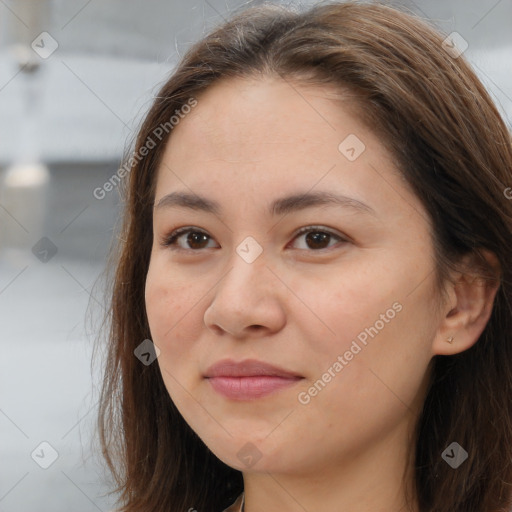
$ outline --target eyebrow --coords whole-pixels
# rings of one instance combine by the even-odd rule
[[[335,205],[356,211],[360,213],[368,214],[376,216],[375,210],[368,205],[354,198],[322,191],[310,192],[299,193],[279,198],[275,200],[270,204],[268,212],[272,215],[276,216],[317,206]],[[155,206],[155,209],[174,208],[172,207],[184,208],[196,211],[202,211],[216,215],[220,215],[222,210],[221,206],[218,202],[196,194],[192,194],[185,192],[173,192],[162,197]]]

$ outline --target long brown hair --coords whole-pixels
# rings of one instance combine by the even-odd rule
[[[318,5],[306,11],[270,5],[247,8],[191,47],[157,95],[137,134],[133,156],[124,158],[130,171],[121,186],[124,203],[123,225],[111,255],[109,296],[107,357],[98,419],[99,439],[108,467],[113,474],[122,512],[185,511],[192,509],[217,512],[228,506],[243,490],[242,473],[220,462],[184,420],[168,395],[157,363],[145,367],[134,355],[134,350],[143,340],[151,338],[145,309],[144,290],[152,243],[152,214],[156,174],[168,136],[156,138],[153,131],[168,122],[174,113],[217,81],[231,77],[278,76],[289,82],[332,85],[355,93],[360,117],[393,154],[401,174],[422,202],[432,219],[438,289],[442,291],[450,272],[465,255],[479,256],[480,248],[494,252],[501,266],[501,276],[492,275],[482,258],[482,278],[500,280],[491,317],[479,340],[470,349],[453,356],[434,356],[428,392],[411,448],[415,453],[414,484],[421,512],[506,512],[511,505],[512,473],[512,261],[512,201],[506,191],[512,184],[512,138],[492,100],[462,55],[457,57],[446,50],[444,34],[415,16],[384,5],[348,2]],[[440,455],[455,440],[469,453],[469,459],[454,471]],[[145,152],[150,137],[157,145]]]

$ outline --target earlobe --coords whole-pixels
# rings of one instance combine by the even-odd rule
[[[495,299],[500,283],[499,278],[500,266],[495,255],[488,251],[480,251],[493,271],[495,277],[493,280],[489,275],[485,278],[477,273],[481,266],[475,265],[466,265],[467,271],[463,273],[459,273],[459,277],[455,283],[451,282],[447,285],[450,299],[447,303],[439,324],[438,330],[432,344],[432,355],[453,355],[464,351],[472,347],[478,340],[491,316]],[[470,258],[474,264],[475,259],[469,255],[466,260]]]

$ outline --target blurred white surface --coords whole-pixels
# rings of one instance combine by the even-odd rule
[[[142,61],[117,60],[107,56],[60,56],[57,50],[36,74],[37,88],[41,95],[35,122],[39,153],[43,161],[111,161],[120,157],[141,116],[148,108],[157,84],[161,83],[171,70],[168,65]],[[25,106],[23,102],[26,83],[31,77],[18,72],[12,56],[5,51],[0,58],[0,163],[5,164],[13,160],[20,150],[20,136],[23,132]],[[8,76],[12,81],[3,80]]]
[[[8,45],[0,48],[0,165],[12,161],[20,151],[27,114],[35,118],[33,131],[37,137],[41,158],[46,161],[110,161],[119,157],[161,84],[171,72],[179,57],[202,32],[225,17],[242,2],[231,2],[227,8],[224,2],[154,2],[150,5],[116,0],[105,4],[70,2],[50,2],[54,9],[47,35],[34,39],[49,52],[54,41],[58,46],[46,59],[34,54],[41,68],[30,75],[19,71],[14,54]],[[512,119],[512,33],[509,28],[512,17],[512,0],[499,0],[490,2],[442,2],[438,1],[414,2],[396,1],[391,3],[404,5],[424,17],[428,17],[447,33],[455,31],[468,43],[468,49],[464,53],[492,94],[506,119]],[[16,2],[0,3],[0,19],[3,25],[23,27],[21,20],[14,14]],[[37,105],[27,111],[26,99],[30,86],[39,95]]]
[[[100,200],[94,198],[93,189],[104,182],[116,170],[116,164],[98,165],[74,165],[50,166],[49,188],[46,194],[47,210],[39,217],[39,229],[29,228],[0,207],[0,234],[18,232],[17,247],[7,247],[0,241],[0,352],[0,505],[1,512],[108,511],[112,501],[99,495],[107,491],[107,481],[94,457],[91,443],[96,415],[97,387],[101,375],[99,366],[91,366],[93,342],[104,310],[102,284],[97,278],[104,269],[107,250],[114,233],[115,218],[118,211],[118,197],[115,191]],[[57,459],[46,469],[38,465],[51,462],[52,449],[58,453]],[[39,448],[41,442],[48,442],[53,449]],[[30,250],[38,244],[46,251]]]

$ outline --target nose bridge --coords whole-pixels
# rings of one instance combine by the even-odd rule
[[[256,326],[275,330],[284,324],[284,312],[277,296],[275,284],[272,280],[272,274],[267,267],[269,261],[262,247],[253,237],[248,237],[236,246],[228,261],[227,271],[214,289],[211,302],[205,313],[205,324],[209,327],[215,327],[239,336],[247,328]]]
[[[252,236],[247,236],[236,246],[229,260],[229,270],[223,281],[219,284],[225,288],[233,291],[240,300],[250,298],[261,300],[267,289],[265,285],[268,281],[270,273],[266,267],[268,263],[268,252],[263,250],[263,246]]]

